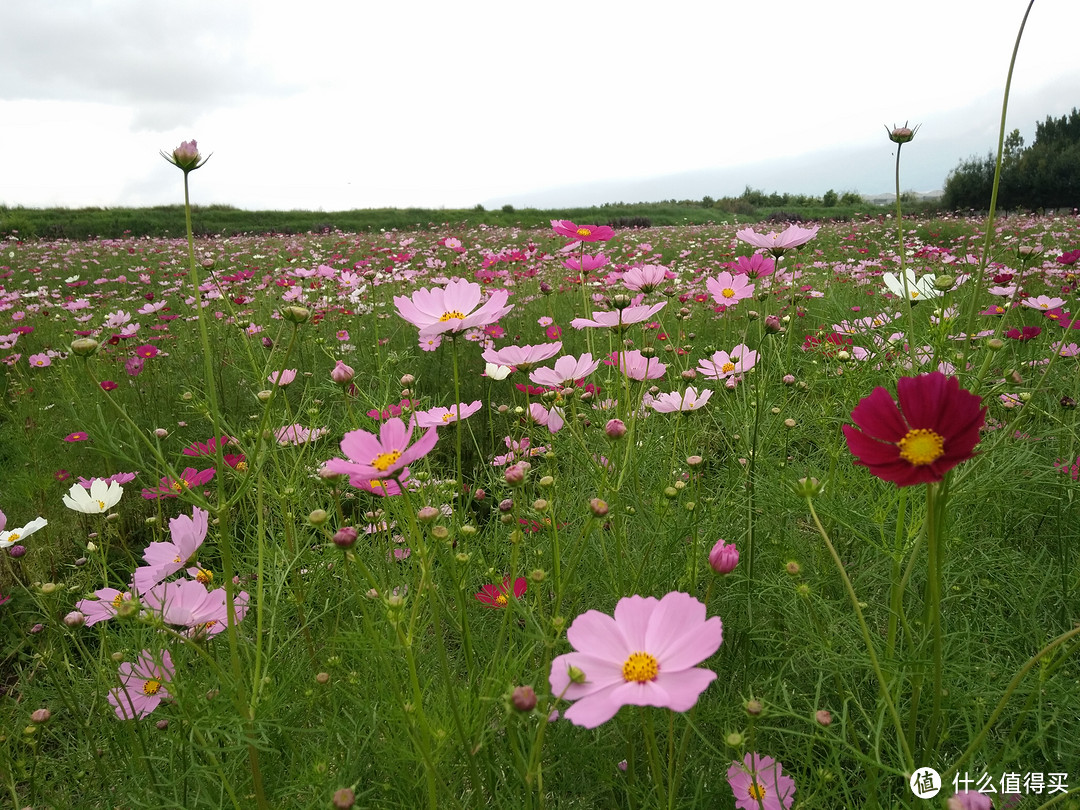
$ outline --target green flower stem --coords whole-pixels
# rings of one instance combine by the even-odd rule
[[[942,704],[944,639],[941,603],[943,580],[943,555],[945,505],[947,501],[947,479],[939,483],[927,483],[927,538],[928,556],[925,604],[926,608],[925,623],[931,634],[931,649],[933,684],[931,718],[924,743],[924,756],[935,751],[940,735]]]
[[[462,427],[458,348],[458,343],[456,337],[452,337],[453,377],[456,413],[455,426],[456,487],[455,492],[455,499],[462,497],[464,490],[464,482],[462,466]]]
[[[915,769],[913,757],[896,705],[888,688],[887,683],[876,654],[871,636],[857,597],[843,564],[817,514],[811,498],[807,497],[806,502],[815,525],[826,545],[841,577],[856,615],[871,664],[878,682],[879,691],[893,722],[894,728],[903,753],[905,765],[909,772]]]
[[[907,275],[905,271],[905,262],[906,254],[903,236],[903,228],[901,194],[900,187],[900,156],[903,143],[899,141],[896,145],[895,180],[895,193],[898,246],[899,272],[905,296],[908,329],[906,342],[913,372],[917,367],[914,342],[915,329],[912,302]]]

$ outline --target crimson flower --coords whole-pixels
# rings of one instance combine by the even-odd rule
[[[506,576],[501,585],[485,584],[479,593],[475,594],[475,598],[491,608],[503,608],[508,605],[510,596],[510,578]],[[524,595],[527,589],[527,582],[525,578],[519,577],[513,582],[513,595],[516,600]]]
[[[1016,328],[1010,329],[1005,333],[1008,338],[1021,341],[1025,341],[1030,340],[1038,336],[1042,331],[1040,327],[1034,326],[1023,326],[1022,329]]]
[[[177,497],[191,487],[200,486],[214,477],[215,472],[214,468],[199,471],[189,467],[182,471],[180,480],[174,480],[168,477],[163,477],[158,488],[154,489],[144,488],[141,494],[144,499],[155,499],[163,497]]]
[[[850,413],[855,426],[847,425],[842,427],[850,450],[857,458],[856,464],[868,467],[875,476],[902,486],[941,481],[947,472],[961,462],[971,458],[987,413],[981,398],[960,387],[957,378],[935,372],[914,377],[902,377],[897,384],[899,406],[885,388],[879,386]]]
[[[610,226],[583,225],[579,226],[568,220],[552,220],[551,224],[554,231],[559,235],[585,242],[607,241],[613,238],[615,232]]]

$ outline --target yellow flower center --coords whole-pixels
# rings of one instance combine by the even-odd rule
[[[721,369],[725,373],[733,372],[735,368],[735,364],[731,362],[727,362],[722,365]]]
[[[910,294],[913,299],[918,297],[919,295],[919,291],[917,290],[911,290]]]
[[[748,795],[753,799],[759,801],[764,799],[766,795],[766,789],[764,786],[752,781],[747,789]]]
[[[659,665],[655,657],[645,652],[639,651],[631,654],[623,665],[621,674],[626,682],[635,681],[639,683],[650,681],[656,678],[659,670]]]
[[[148,696],[152,696],[157,694],[161,687],[161,682],[155,679],[149,679],[144,682],[143,689],[144,694]]]
[[[910,431],[899,441],[900,456],[915,466],[921,466],[930,464],[940,458],[944,453],[943,447],[944,441],[943,437],[934,431],[926,429],[915,429]]]
[[[441,416],[441,420],[445,423],[449,423],[453,417],[452,413],[449,412]]]
[[[208,570],[200,568],[196,576],[196,580],[204,585],[209,584],[213,581],[213,573]]]
[[[182,558],[178,555],[173,559],[173,563],[178,564],[182,564],[183,562]]]
[[[112,600],[112,604],[114,608],[119,609],[124,600],[124,594],[118,593]]]
[[[100,500],[97,500],[96,502],[98,506],[99,510],[103,511],[107,508],[104,502]]]
[[[13,543],[19,539],[20,535],[18,532],[12,532],[8,537],[9,542]]]
[[[1049,307],[1049,305],[1045,303],[1040,303],[1039,306],[1043,309],[1048,309]]]
[[[246,461],[238,462],[235,468],[238,471],[242,472],[247,470],[248,466]]]
[[[500,606],[504,606],[508,604],[508,599],[507,595],[503,593],[499,593],[495,598],[495,602]]]
[[[440,322],[446,322],[452,319],[464,320],[465,316],[462,312],[454,310],[456,311],[448,311],[441,315],[439,319]]]
[[[729,299],[735,296],[735,291],[731,288],[724,288],[722,291],[722,296]]]
[[[184,481],[174,481],[170,484],[170,488],[179,493],[183,491],[187,487],[187,483]]]
[[[590,228],[584,227],[579,227],[576,232],[577,236],[585,237],[590,236],[592,232]]]
[[[373,489],[386,489],[386,484],[381,480],[377,479],[373,479],[368,481],[369,486]]]
[[[395,450],[391,450],[393,451],[381,453],[372,460],[371,466],[381,472],[387,471],[402,455],[401,451]]]

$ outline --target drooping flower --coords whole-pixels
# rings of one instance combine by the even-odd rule
[[[480,409],[482,404],[480,399],[468,404],[462,404],[448,408],[439,406],[425,411],[415,411],[416,427],[425,428],[445,426],[458,421],[459,411],[462,420],[474,414]]]
[[[346,458],[332,458],[325,463],[324,468],[332,472],[368,480],[392,478],[410,463],[426,455],[434,446],[438,438],[435,426],[428,428],[420,439],[410,445],[415,422],[411,419],[408,426],[399,418],[390,418],[381,423],[379,436],[364,430],[347,431],[341,442],[341,449]]]
[[[614,231],[610,226],[583,225],[579,226],[568,220],[551,220],[551,225],[555,233],[582,242],[590,242],[607,241],[614,237]]]
[[[782,766],[772,758],[754,753],[747,753],[741,762],[733,762],[727,773],[728,782],[734,793],[737,809],[742,810],[786,810],[791,807],[796,789],[794,780],[782,773]]]
[[[805,228],[793,224],[780,233],[759,234],[749,227],[736,232],[737,238],[753,246],[767,250],[777,257],[783,254],[787,250],[802,246],[817,235],[820,226]]]
[[[607,327],[617,331],[624,329],[630,325],[648,320],[667,304],[666,300],[649,306],[635,306],[627,307],[621,310],[605,311],[594,311],[592,320],[581,318],[576,318],[571,321],[571,326],[576,329],[581,329],[587,327]]]
[[[555,356],[562,350],[562,342],[556,342],[545,344],[519,346],[510,345],[497,350],[489,348],[483,351],[482,357],[486,362],[500,366],[516,367],[519,371],[528,372],[538,364]]]
[[[7,548],[12,546],[21,540],[47,525],[48,521],[41,517],[37,517],[24,526],[19,528],[5,531],[1,529],[6,523],[6,518],[0,522],[0,548]],[[3,513],[0,513],[0,517],[3,517]]]
[[[491,584],[485,584],[479,593],[475,594],[475,598],[491,608],[504,608],[509,604],[510,596],[510,579],[507,575],[501,585]],[[513,583],[513,597],[518,600],[524,595],[527,589],[527,579],[518,576]]]
[[[567,632],[567,639],[576,651],[556,657],[552,662],[549,682],[554,696],[574,702],[564,713],[565,718],[577,725],[593,728],[611,719],[622,705],[659,706],[682,712],[689,710],[716,676],[713,671],[695,666],[716,653],[722,641],[722,624],[719,617],[706,618],[706,606],[686,593],[672,592],[661,598],[633,596],[619,600],[613,618],[593,609],[576,617]]]
[[[717,304],[728,306],[733,305],[744,299],[751,297],[755,289],[755,285],[751,283],[746,275],[738,275],[725,271],[716,278],[707,278],[705,284],[707,289]]]
[[[120,665],[119,672],[121,687],[109,690],[108,699],[119,719],[139,719],[152,712],[164,698],[171,697],[166,686],[174,678],[174,669],[169,652],[164,650],[158,659],[147,650],[143,650],[139,655],[135,664],[127,662]]]
[[[287,386],[296,379],[297,369],[283,369],[285,370],[275,371],[270,374],[267,379],[270,382],[276,384],[281,387]]]
[[[394,303],[400,316],[419,328],[419,338],[424,339],[449,332],[456,333],[475,327],[482,327],[497,321],[512,309],[514,305],[506,306],[509,293],[505,289],[495,291],[486,302],[481,305],[482,289],[480,285],[460,278],[453,278],[442,288],[422,288],[415,291],[411,297],[395,296]]]
[[[980,397],[960,387],[957,379],[938,372],[900,379],[897,385],[898,405],[884,387],[878,387],[858,404],[850,416],[855,425],[843,425],[843,431],[850,449],[857,459],[856,464],[868,467],[876,477],[904,486],[940,481],[947,472],[962,461],[972,458],[986,414]]]
[[[63,502],[68,508],[87,514],[100,514],[110,509],[118,503],[123,493],[123,487],[118,483],[114,481],[108,484],[103,479],[95,479],[87,489],[76,483],[70,489],[68,495],[63,496]]]
[[[150,543],[144,551],[143,558],[147,564],[135,570],[133,580],[134,586],[139,593],[145,593],[168,576],[181,570],[192,562],[207,533],[209,512],[194,506],[192,516],[180,515],[170,520],[171,541]]]

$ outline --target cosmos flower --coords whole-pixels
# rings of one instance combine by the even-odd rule
[[[882,279],[887,289],[893,294],[902,299],[907,299],[913,302],[940,297],[943,293],[934,287],[935,274],[925,274],[917,280],[913,271],[906,269],[903,274],[907,279],[907,292],[905,293],[903,278],[893,273],[884,273]]]
[[[577,318],[571,321],[571,326],[576,329],[581,329],[587,327],[607,327],[617,331],[621,330],[630,325],[646,321],[666,305],[666,300],[649,306],[635,306],[627,307],[621,310],[603,311],[594,311],[592,320],[581,318]]]
[[[699,392],[690,385],[682,395],[677,392],[659,394],[649,404],[654,410],[660,413],[684,412],[698,410],[706,405],[713,392],[707,388]]]
[[[491,608],[504,608],[509,604],[510,596],[510,579],[507,575],[501,585],[485,584],[479,593],[475,594],[475,598]],[[513,582],[513,597],[519,600],[527,590],[527,579],[519,577]]]
[[[220,437],[212,437],[205,443],[197,441],[181,450],[183,454],[191,457],[214,456],[218,446],[224,447],[233,442],[235,440],[225,434]]]
[[[545,344],[519,346],[510,345],[498,350],[492,349],[485,349],[481,355],[486,362],[500,366],[516,367],[520,371],[528,372],[538,364],[555,356],[562,350],[562,342],[556,342]]]
[[[160,615],[164,623],[172,626],[187,628],[189,635],[203,637],[216,635],[227,628],[226,592],[224,588],[208,591],[204,584],[196,580],[178,580],[157,585],[144,594],[143,603],[148,609]],[[249,595],[242,591],[234,595],[234,622],[239,623],[246,613]]]
[[[0,548],[7,548],[12,546],[21,540],[47,525],[48,521],[40,516],[36,518],[20,528],[4,531],[3,528],[6,524],[6,517],[0,511]]]
[[[147,650],[143,650],[139,655],[135,664],[127,662],[120,665],[119,672],[121,687],[109,691],[108,699],[119,719],[139,719],[154,711],[164,698],[171,697],[165,685],[173,680],[174,670],[169,651],[162,651],[158,659]]]
[[[296,379],[297,369],[283,369],[285,370],[275,371],[270,374],[267,379],[270,382],[282,387],[287,386]]]
[[[393,478],[410,463],[424,456],[432,450],[438,438],[436,428],[429,427],[421,438],[410,446],[415,423],[411,419],[408,426],[399,418],[390,418],[381,423],[379,436],[364,430],[349,431],[345,434],[341,443],[341,449],[346,458],[332,458],[323,467],[330,472],[354,476],[367,480]]]
[[[667,280],[675,278],[674,274],[665,267],[657,265],[644,265],[630,268],[623,276],[622,281],[623,285],[631,291],[647,293],[656,289]]]
[[[482,289],[480,285],[460,278],[453,278],[442,288],[422,288],[415,291],[411,297],[397,296],[393,299],[399,315],[418,328],[421,340],[448,332],[457,333],[475,327],[481,327],[496,322],[512,309],[513,305],[505,306],[509,293],[506,289],[495,291],[486,302],[481,305]]]
[[[83,599],[76,603],[75,608],[86,616],[85,626],[92,626],[97,623],[114,618],[119,608],[124,602],[131,601],[132,596],[130,592],[124,592],[111,588],[103,588],[94,592],[95,599]]]
[[[697,373],[708,379],[722,380],[732,376],[744,374],[755,366],[758,353],[749,349],[744,343],[734,346],[730,353],[720,350],[713,353],[710,358],[701,360],[697,369]]]
[[[591,353],[586,353],[577,358],[566,356],[561,357],[555,362],[554,369],[544,367],[533,370],[530,374],[529,379],[538,385],[546,386],[554,388],[571,386],[580,380],[592,374],[599,367],[599,361],[593,361]]]
[[[783,774],[781,764],[770,757],[748,752],[744,757],[742,763],[733,762],[727,771],[727,778],[736,800],[736,807],[740,810],[785,810],[791,807],[796,789],[792,778]]]
[[[118,503],[123,493],[123,487],[118,483],[114,481],[108,484],[103,479],[95,479],[87,489],[77,483],[70,488],[68,495],[63,496],[63,503],[73,510],[88,514],[101,514],[110,509]]]
[[[751,297],[755,289],[755,285],[751,283],[746,275],[735,275],[724,270],[717,278],[706,278],[705,286],[717,304],[728,306],[738,303],[738,301]]]
[[[448,408],[444,407],[437,407],[424,411],[415,412],[416,427],[425,428],[444,426],[458,421],[458,411],[460,407],[460,416],[462,420],[474,414],[480,409],[482,404],[479,399],[471,403]]]
[[[198,471],[189,467],[183,470],[179,480],[174,480],[166,476],[160,479],[159,487],[155,489],[144,488],[141,494],[144,499],[155,499],[163,497],[177,497],[186,490],[195,486],[200,486],[214,477],[215,472],[214,468]]]
[[[580,274],[586,274],[602,268],[610,262],[609,257],[599,253],[595,255],[585,254],[564,258],[561,263],[568,269]]]
[[[672,592],[661,598],[633,596],[619,600],[612,617],[594,610],[578,615],[567,630],[567,639],[576,651],[556,657],[552,662],[549,682],[554,695],[574,703],[564,713],[565,718],[577,725],[592,729],[611,719],[622,705],[659,706],[683,713],[695,705],[700,695],[716,677],[715,672],[695,666],[714,654],[722,642],[722,624],[719,617],[706,618],[706,606],[686,593]]]
[[[749,227],[736,232],[737,238],[755,247],[765,249],[777,257],[783,254],[786,250],[800,247],[816,236],[820,226],[805,228],[793,224],[780,233],[759,234]]]
[[[181,570],[191,563],[207,534],[209,512],[194,506],[192,516],[180,515],[170,520],[171,541],[150,543],[142,554],[147,565],[135,569],[133,583],[138,593],[145,593],[168,576]]]
[[[556,234],[583,242],[609,241],[614,235],[614,231],[610,226],[583,225],[579,226],[568,220],[551,220],[551,225]]]
[[[855,426],[845,424],[842,429],[858,465],[868,467],[874,476],[901,486],[940,481],[948,471],[961,462],[973,457],[987,411],[979,397],[960,387],[957,379],[938,372],[913,377],[901,377],[897,384],[899,406],[885,388],[879,386],[850,413]]]
[[[620,370],[629,378],[638,381],[643,381],[647,379],[658,379],[665,374],[667,366],[659,361],[656,357],[645,357],[640,350],[632,350],[613,354],[612,359],[617,363]]]

